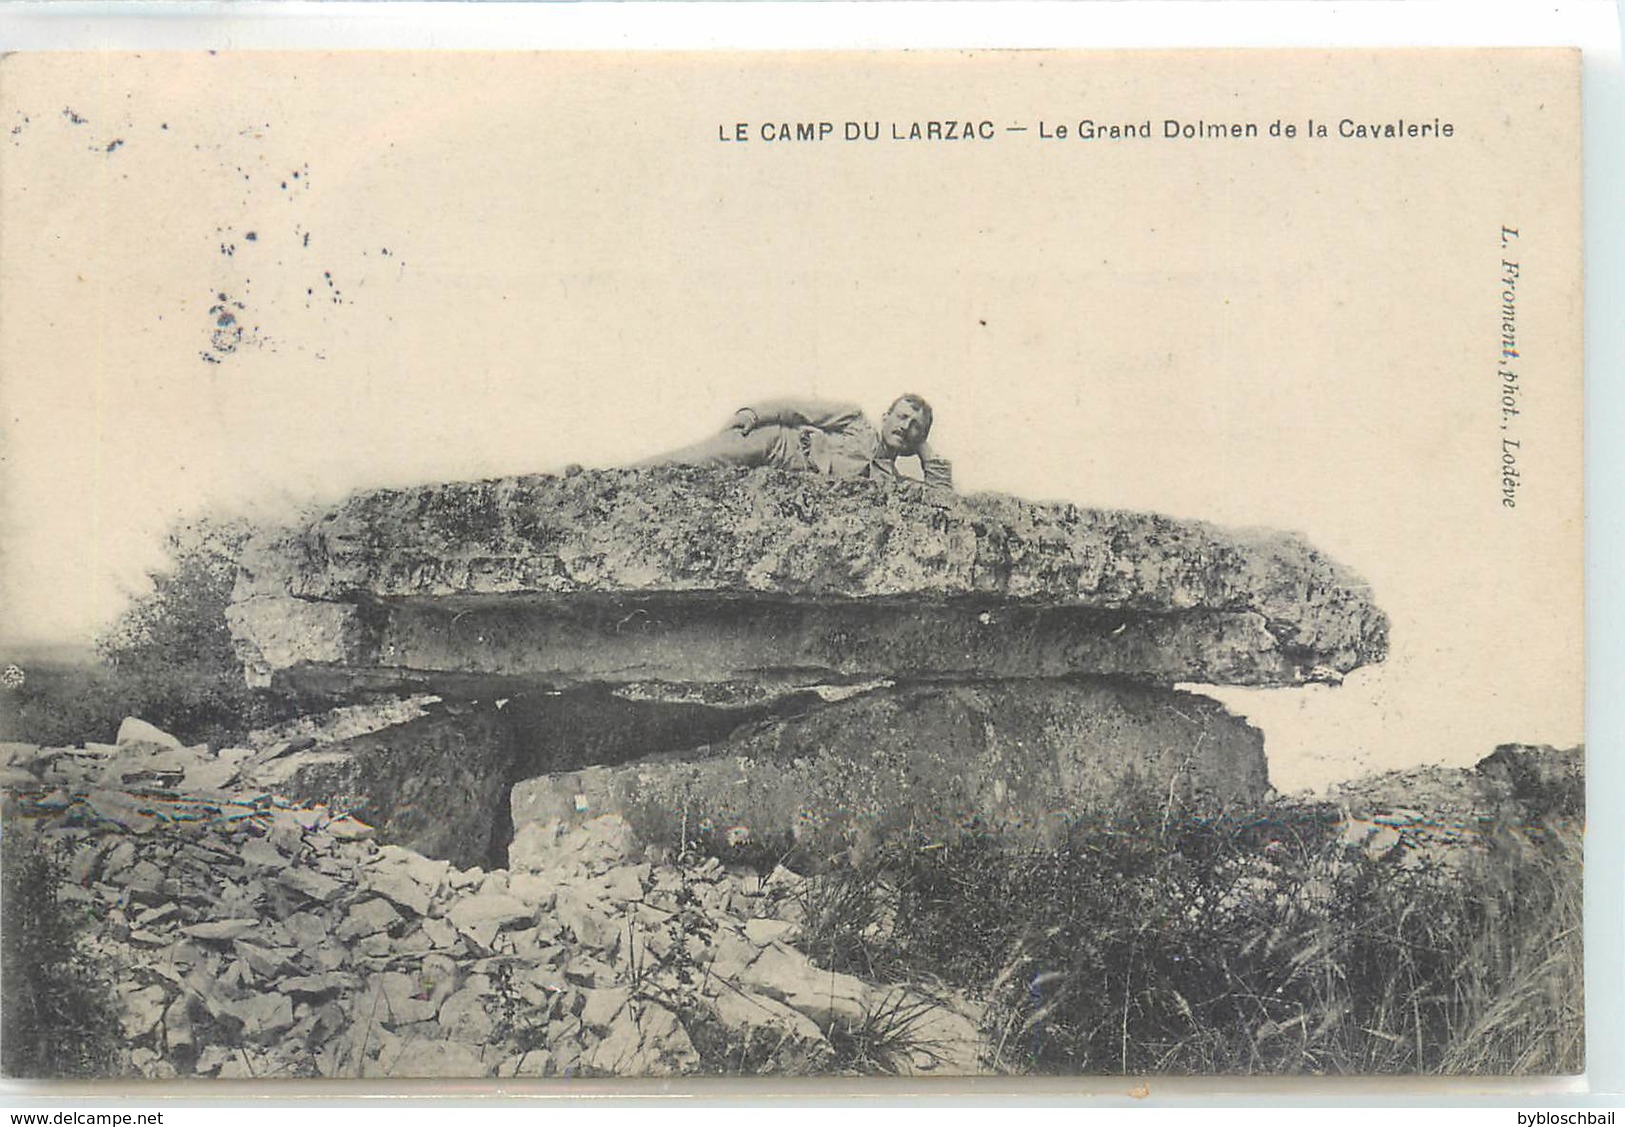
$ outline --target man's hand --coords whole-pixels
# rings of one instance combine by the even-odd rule
[[[759,418],[755,410],[747,407],[739,409],[735,414],[731,428],[739,430],[742,434],[749,435],[759,424]]]
[[[915,452],[920,460],[925,484],[932,487],[952,491],[953,485],[951,462],[934,452],[927,443],[922,442]]]

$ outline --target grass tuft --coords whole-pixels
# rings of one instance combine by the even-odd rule
[[[808,883],[803,949],[826,966],[883,980],[934,979],[983,997],[998,1067],[1040,1073],[1560,1074],[1584,1069],[1579,817],[1557,810],[1537,825],[1502,825],[1467,844],[1433,852],[1393,850],[1374,857],[1340,840],[1337,813],[1325,806],[1283,804],[1201,818],[1150,800],[1077,825],[1057,848],[1014,850],[987,836],[923,848],[894,848],[862,866],[828,873]],[[879,1064],[860,1044],[852,1059]]]

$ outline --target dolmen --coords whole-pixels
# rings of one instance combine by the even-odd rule
[[[550,837],[608,812],[625,817],[645,846],[761,846],[829,858],[902,836],[938,840],[969,832],[1048,842],[1074,822],[1142,790],[1212,807],[1259,798],[1269,786],[1262,734],[1189,686],[1329,683],[1386,655],[1387,621],[1358,577],[1291,532],[1228,529],[1155,515],[770,470],[662,468],[531,476],[358,493],[331,510],[256,537],[245,552],[228,619],[250,683],[306,694],[336,704],[425,693],[438,702],[416,719],[308,748],[285,768],[284,790],[349,806],[391,840],[466,864],[512,849],[545,849]]]

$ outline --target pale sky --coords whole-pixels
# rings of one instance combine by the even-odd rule
[[[706,434],[744,402],[785,393],[858,401],[876,415],[898,391],[924,393],[938,410],[933,444],[953,460],[960,488],[1298,531],[1364,577],[1392,621],[1393,657],[1333,688],[1214,693],[1266,729],[1273,778],[1286,788],[1372,767],[1476,760],[1505,740],[1572,744],[1581,738],[1579,222],[1573,67],[1562,54],[1409,58],[1074,57],[986,53],[895,58],[391,55],[10,56],[0,61],[0,400],[4,411],[3,624],[13,638],[85,639],[106,624],[158,560],[165,526],[203,508],[273,513],[365,488],[621,463]],[[1159,139],[1164,120],[1451,120],[1451,140],[1178,142]],[[1498,355],[1503,224],[1519,227],[1517,321],[1523,369],[1518,508],[1501,507]],[[761,142],[762,121],[913,122],[946,117],[1029,126],[989,142]],[[1151,120],[1158,139],[1112,143],[1038,139],[1038,125]],[[718,141],[738,121],[755,141]]]

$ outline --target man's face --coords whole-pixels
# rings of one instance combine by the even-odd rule
[[[880,433],[883,446],[892,454],[910,454],[916,452],[926,439],[929,429],[924,413],[916,403],[904,400],[895,403],[887,410],[881,422]]]

